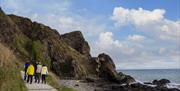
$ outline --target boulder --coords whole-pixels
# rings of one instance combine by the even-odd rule
[[[167,84],[168,83],[169,83],[171,82],[167,79],[162,79],[158,80],[153,80],[152,84],[159,86],[163,86]]]
[[[120,83],[131,83],[135,81],[134,78],[128,75],[126,75],[122,73],[117,73],[115,65],[110,56],[104,53],[100,54],[98,57],[98,62],[97,60],[98,66],[95,68],[99,69],[99,76],[102,78],[104,78],[110,81]]]
[[[109,55],[108,55],[104,53],[100,54],[99,54],[98,58],[99,66],[98,64],[99,68],[99,76],[103,78],[107,79],[111,81],[117,81],[117,73],[115,67],[115,65]]]
[[[166,79],[160,79],[159,82],[160,84],[164,84],[171,83],[170,80]]]

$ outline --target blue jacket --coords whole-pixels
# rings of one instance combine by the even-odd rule
[[[25,73],[26,72],[29,66],[29,63],[25,63],[24,68]]]

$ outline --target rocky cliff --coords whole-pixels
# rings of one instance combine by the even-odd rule
[[[81,79],[88,76],[100,77],[109,81],[118,82],[123,82],[133,81],[135,80],[131,77],[124,75],[125,74],[118,75],[115,69],[115,66],[111,58],[106,54],[101,54],[97,57],[91,57],[90,52],[90,48],[87,41],[84,38],[81,32],[77,31],[61,35],[55,29],[51,29],[51,28],[47,26],[36,22],[32,22],[30,19],[14,15],[6,15],[1,9],[0,12],[0,42],[7,46],[15,51],[15,55],[24,61],[29,60],[40,61],[44,64],[48,65],[49,69],[57,75],[61,77],[65,77],[72,78]]]
[[[90,48],[88,43],[84,38],[81,32],[79,31],[75,31],[73,32],[72,32],[61,35],[64,41],[71,47],[83,55],[84,55],[89,58],[91,58],[90,52]]]

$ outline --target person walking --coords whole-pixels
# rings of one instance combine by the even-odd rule
[[[33,64],[34,68],[34,74],[35,84],[37,80],[37,73],[36,73],[38,62],[34,60]]]
[[[26,82],[27,74],[26,73],[29,65],[29,61],[27,61],[24,65],[24,79]]]
[[[38,82],[36,83],[40,83],[41,74],[42,66],[40,62],[37,63],[36,76],[35,83]]]
[[[28,76],[27,83],[31,82],[30,83],[31,85],[33,80],[34,70],[35,70],[32,62],[31,62],[27,69],[26,75],[27,73]]]
[[[42,77],[42,83],[45,83],[46,85],[46,78],[48,74],[48,69],[46,65],[43,65],[41,73]]]

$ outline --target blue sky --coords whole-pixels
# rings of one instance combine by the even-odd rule
[[[180,0],[116,0],[1,0],[0,3],[1,8],[8,14],[15,14],[21,16],[27,17],[34,21],[37,21],[44,24],[56,29],[61,34],[72,31],[77,30],[81,30],[84,36],[89,43],[91,47],[91,55],[96,56],[100,53],[104,52],[109,54],[113,59],[116,65],[117,69],[159,69],[176,68],[180,68],[180,17]]]

